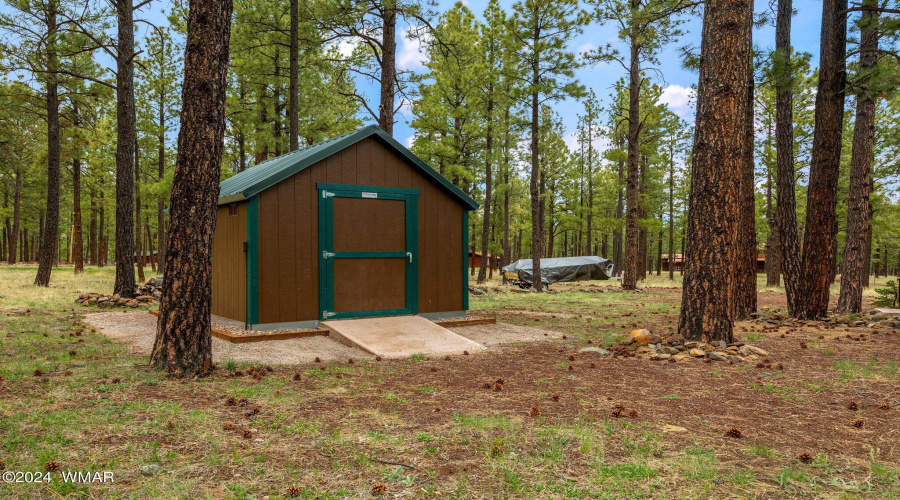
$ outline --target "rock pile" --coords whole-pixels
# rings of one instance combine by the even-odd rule
[[[786,313],[778,309],[763,309],[755,313],[754,322],[775,326],[790,327],[796,327],[816,324],[828,327],[848,327],[878,329],[895,329],[900,328],[900,314],[875,310],[854,314],[844,314],[832,311],[830,315],[821,321],[806,321],[788,317]]]
[[[670,360],[679,361],[693,359],[707,359],[713,361],[754,361],[769,357],[769,353],[760,348],[740,342],[726,343],[722,341],[715,341],[707,343],[694,341],[685,341],[681,334],[671,333],[665,336],[656,335],[645,329],[638,329],[630,332],[626,339],[611,346],[608,351],[615,357],[627,357],[634,356],[656,360]]]
[[[75,301],[76,304],[86,306],[97,306],[101,308],[124,307],[128,307],[135,308],[141,305],[154,304],[158,304],[161,296],[161,292],[162,278],[153,278],[146,283],[135,288],[136,296],[132,299],[120,297],[118,294],[112,295],[108,295],[96,293],[81,293]]]

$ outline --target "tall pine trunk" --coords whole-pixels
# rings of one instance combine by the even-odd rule
[[[133,297],[135,292],[134,188],[135,130],[134,90],[134,33],[133,6],[131,0],[116,0],[118,24],[116,90],[117,141],[116,150],[116,235],[115,246],[116,272],[114,292],[122,297]]]
[[[58,81],[59,59],[57,53],[57,15],[58,1],[52,0],[48,10],[47,67],[46,100],[47,126],[47,193],[44,217],[46,221],[41,227],[38,261],[38,270],[34,282],[35,286],[49,286],[52,268],[56,262],[57,240],[59,224],[60,168],[60,145]]]
[[[740,184],[738,229],[734,234],[736,255],[734,293],[734,319],[741,320],[749,318],[757,309],[757,283],[756,264],[758,255],[755,222],[755,172],[754,149],[754,112],[752,103],[754,102],[754,83],[752,61],[752,57],[748,69],[748,79],[745,85],[745,91],[748,95],[747,100],[751,104],[745,107],[746,116],[744,126],[746,138],[742,145],[744,160],[741,172]],[[752,55],[752,31],[751,38],[746,41]]]
[[[15,179],[14,183],[15,187],[13,199],[13,217],[11,230],[10,230],[7,243],[8,247],[8,264],[16,264],[16,256],[21,219],[21,203],[22,179],[21,170],[15,170]]]
[[[836,208],[842,140],[845,92],[846,14],[847,0],[824,0],[821,30],[819,80],[815,103],[815,119],[810,168],[806,221],[802,252],[802,265],[801,286],[803,301],[798,301],[796,315],[801,319],[815,320],[824,317],[827,313],[829,301],[829,290],[836,259],[837,216]]]
[[[493,83],[490,83],[488,92],[490,96],[487,103],[486,155],[485,160],[485,185],[484,208],[481,238],[481,247],[482,257],[477,279],[477,283],[480,284],[484,282],[486,278],[487,269],[490,262],[489,251],[490,224],[491,216],[492,192],[492,149],[493,141],[492,126],[493,108],[494,104],[493,99]]]
[[[289,120],[289,150],[292,151],[299,149],[299,0],[290,0],[289,5],[291,10],[290,15],[290,36],[289,59],[289,104],[288,108]]]
[[[801,254],[796,209],[796,177],[794,164],[793,105],[793,72],[791,38],[791,18],[793,14],[792,0],[778,0],[778,9],[776,21],[776,48],[782,59],[782,66],[776,78],[776,159],[777,179],[776,186],[777,206],[776,219],[779,235],[779,248],[781,252],[781,263],[789,315],[796,316],[801,298],[800,284],[801,276]]]
[[[750,42],[753,7],[750,1],[707,0],[704,12],[697,98],[696,129],[694,141],[682,304],[678,331],[688,339],[724,340],[730,343],[733,339],[733,265],[736,253],[734,236],[738,228],[739,204],[739,189],[746,158],[744,142],[751,136],[746,131],[748,114],[746,107],[751,106],[747,85],[752,54]]]
[[[144,269],[146,261],[143,248],[144,244],[142,233],[141,215],[142,205],[140,193],[140,167],[139,148],[136,142],[135,147],[134,167],[135,181],[134,187],[135,199],[134,224],[135,222],[135,238],[137,254],[137,267],[138,279],[140,283],[144,283],[146,279]]]
[[[181,126],[178,137],[175,173],[171,198],[170,227],[167,245],[167,269],[165,277],[156,338],[150,361],[151,366],[164,367],[170,375],[184,377],[205,375],[213,369],[211,346],[211,281],[212,251],[225,125],[226,76],[228,67],[229,45],[233,4],[230,0],[190,0],[184,61],[185,70],[182,97]]]
[[[632,290],[636,288],[639,277],[639,261],[640,231],[638,227],[639,211],[639,194],[638,187],[640,114],[640,105],[639,101],[641,76],[639,70],[638,50],[637,42],[632,35],[631,46],[631,61],[629,71],[629,107],[628,111],[626,197],[624,260],[624,278],[622,284],[623,289]]]
[[[875,118],[876,106],[875,95],[865,90],[865,80],[863,80],[863,88],[857,98],[856,114],[850,170],[850,182],[845,247],[843,255],[841,284],[837,310],[847,313],[857,313],[861,311],[862,305],[863,275],[865,271],[865,261],[864,256],[870,231],[869,222],[869,201],[871,182],[871,172],[874,155]],[[871,10],[862,12],[859,73],[862,79],[871,78],[878,59],[878,39],[876,29],[878,18],[878,11]],[[876,0],[864,0],[863,7],[877,7]]]
[[[396,58],[396,35],[397,13],[394,0],[385,0],[384,5],[382,35],[382,59],[380,79],[380,98],[378,126],[390,135],[393,135],[393,127],[394,121],[393,114],[395,102]]]
[[[673,151],[670,148],[669,192],[669,216],[668,263],[669,279],[674,281],[675,254],[674,243],[674,157]]]
[[[535,90],[532,94],[531,141],[531,172],[529,185],[531,200],[532,236],[533,285],[535,290],[539,292],[543,290],[540,259],[543,255],[543,229],[542,225],[543,211],[543,200],[540,189],[539,134],[539,95]],[[539,82],[539,72],[537,62],[533,70],[534,83]]]
[[[81,161],[77,147],[74,155],[72,167],[73,179],[73,240],[71,244],[74,267],[74,273],[79,274],[84,271],[82,222],[81,199]]]

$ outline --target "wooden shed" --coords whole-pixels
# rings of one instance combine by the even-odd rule
[[[374,124],[262,163],[221,182],[213,253],[212,312],[216,319],[232,320],[255,330],[316,327],[318,320],[399,315],[420,315],[430,319],[462,317],[468,308],[467,264],[468,212],[479,204]]]

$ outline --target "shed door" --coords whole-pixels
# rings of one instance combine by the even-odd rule
[[[319,183],[319,249],[320,319],[330,319],[413,314],[418,313],[417,190]]]

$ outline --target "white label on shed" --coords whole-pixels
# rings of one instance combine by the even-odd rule
[[[362,192],[362,198],[378,198],[378,193],[370,192]]]

